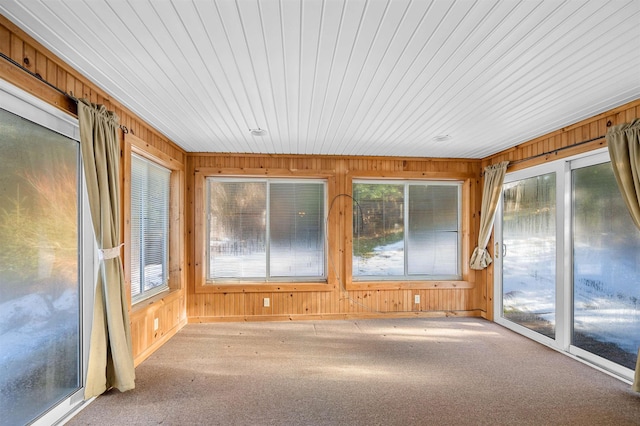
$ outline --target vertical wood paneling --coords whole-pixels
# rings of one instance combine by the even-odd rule
[[[136,135],[144,139],[156,148],[184,162],[184,151],[142,121],[129,111],[116,102],[112,101],[109,96],[78,73],[65,64],[2,16],[0,16],[0,51],[32,72],[36,73],[45,81],[67,93],[73,92],[76,97],[86,97],[92,101],[103,103],[110,109],[115,110],[120,117],[120,121]],[[75,106],[61,94],[57,92],[50,87],[15,67],[3,61],[0,73],[1,77],[32,93],[46,101],[70,113],[75,115]]]
[[[460,311],[472,312],[478,309],[490,317],[493,274],[491,266],[486,272],[470,274],[470,279],[475,285],[470,289],[433,289],[343,290],[350,253],[344,253],[352,234],[345,216],[350,200],[343,196],[336,199],[330,229],[335,252],[336,286],[328,286],[327,291],[292,291],[220,293],[196,293],[194,286],[194,251],[198,236],[194,235],[194,171],[200,167],[239,168],[265,168],[300,170],[333,170],[337,194],[349,194],[347,174],[355,171],[384,173],[390,176],[404,172],[453,173],[479,173],[482,166],[505,160],[519,160],[604,135],[609,120],[613,125],[637,119],[640,109],[640,100],[601,115],[494,155],[482,161],[409,158],[254,155],[186,155],[182,150],[57,58],[4,18],[0,16],[0,51],[39,75],[45,80],[61,89],[106,105],[118,113],[121,123],[133,134],[146,141],[154,148],[187,164],[185,212],[188,237],[184,245],[187,279],[185,292],[145,310],[132,312],[132,329],[136,359],[142,359],[184,321],[186,313],[192,318],[207,319],[296,316],[379,315],[384,312],[397,313]],[[51,103],[73,114],[73,107],[65,97],[32,77],[6,64],[1,64],[0,76]],[[468,189],[470,224],[468,231],[470,244],[474,245],[479,224],[481,182],[473,179]],[[600,141],[519,164],[520,169],[603,145]],[[159,331],[152,330],[155,317],[160,321]],[[263,307],[264,297],[270,297],[271,307]],[[412,301],[416,293],[422,298],[418,305]]]
[[[11,48],[11,35],[10,31],[6,28],[4,26],[0,25],[0,51],[10,56]]]
[[[35,60],[36,52],[34,47],[24,42],[23,47],[22,59],[20,62],[21,64],[32,72],[34,72],[35,64]]]
[[[3,17],[0,15],[0,51],[63,92],[71,92],[78,97],[85,97],[96,103],[104,103],[107,108],[116,112],[120,119],[120,123],[130,128],[136,128],[136,133],[147,137],[146,141],[157,151],[183,164],[186,159],[185,152],[110,98],[107,94],[65,64]],[[154,300],[143,307],[135,307],[131,314],[132,347],[136,366],[147,357],[186,323],[186,287],[184,282],[179,290],[160,300]],[[76,106],[70,99],[43,82],[4,60],[0,60],[0,77],[72,115],[76,114]],[[182,268],[174,278],[181,275],[182,283],[186,278],[184,264],[172,264],[173,270]],[[184,229],[181,234],[172,235],[173,240],[179,239],[180,250],[185,251],[184,237]],[[154,321],[158,318],[158,330],[153,329]],[[125,203],[121,201],[121,207],[125,209]],[[184,199],[178,201],[184,205]]]
[[[604,136],[609,127],[631,121],[640,116],[640,99],[619,107],[543,136],[483,159],[482,166],[484,166],[506,160],[518,163],[509,167],[509,171],[513,171],[552,161],[592,150],[597,148],[606,146]],[[574,147],[573,146],[592,139],[597,139],[592,142]],[[542,153],[547,154],[541,157],[528,159],[528,158]]]
[[[640,117],[640,99],[634,101],[564,128],[484,159],[481,163],[483,167],[506,160],[519,162],[509,167],[508,172],[514,171],[553,161],[607,146],[604,137],[609,127],[629,122]],[[486,289],[485,295],[488,319],[493,319],[494,315],[493,308],[493,284],[495,271],[492,264],[487,268],[485,277]],[[541,153],[550,153],[541,157],[528,159],[531,155],[530,147],[539,144],[544,141],[544,149]],[[574,147],[573,146],[593,139],[597,140]],[[493,236],[490,241],[490,251],[493,246]]]
[[[407,289],[345,290],[347,266],[351,259],[350,253],[344,253],[351,237],[350,220],[347,216],[351,200],[347,195],[351,193],[349,173],[360,172],[377,172],[389,177],[399,176],[406,172],[426,172],[429,176],[480,175],[480,161],[469,160],[374,158],[352,157],[325,157],[270,155],[235,155],[189,154],[187,160],[187,223],[190,249],[189,262],[188,312],[193,321],[211,321],[229,319],[262,319],[266,317],[285,318],[291,317],[302,318],[306,316],[341,317],[346,315],[375,316],[387,313],[398,314],[430,313],[444,315],[446,311],[460,311],[475,315],[479,312],[486,310],[486,299],[482,298],[484,281],[471,272],[467,275],[475,288],[469,289],[446,288],[442,289]],[[193,258],[193,247],[201,243],[200,237],[194,234],[197,221],[201,220],[203,213],[196,203],[195,192],[203,190],[197,186],[194,172],[205,168],[234,169],[303,170],[308,172],[319,171],[334,173],[330,179],[335,187],[329,219],[330,251],[332,257],[329,263],[330,282],[337,283],[327,285],[326,291],[287,290],[286,285],[279,291],[244,290],[240,292],[218,293],[196,292],[192,283],[200,254]],[[469,179],[463,190],[464,196],[469,198],[470,211],[479,211],[479,203],[477,179]],[[469,216],[468,227],[463,228],[464,235],[469,237],[467,245],[475,244],[479,219],[469,211],[463,214]],[[420,294],[422,303],[414,304],[414,294]],[[269,296],[271,306],[265,308],[262,301]],[[466,247],[464,255],[468,257],[471,248]]]
[[[22,65],[22,59],[24,43],[22,39],[18,37],[18,35],[12,33],[10,36],[10,50],[9,55],[11,59]]]

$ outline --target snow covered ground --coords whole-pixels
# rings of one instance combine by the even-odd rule
[[[576,331],[600,341],[614,344],[628,353],[636,354],[640,343],[640,264],[636,250],[607,251],[589,246],[577,246],[575,250],[574,322]],[[28,375],[27,370],[34,367],[32,363],[53,361],[52,354],[77,353],[76,342],[66,349],[55,348],[58,337],[78,334],[78,296],[76,291],[67,290],[56,296],[33,294],[6,301],[0,300],[0,392],[7,396],[6,389],[19,383],[19,377]],[[508,252],[504,260],[504,308],[528,312],[547,321],[555,321],[555,257],[552,239],[522,238],[508,242]],[[404,254],[403,241],[375,248],[369,257],[354,257],[354,274],[379,276],[403,274]],[[255,253],[242,256],[216,256],[217,273],[222,274],[240,270],[248,276],[258,270],[264,271],[265,253]],[[318,251],[300,248],[291,261],[278,267],[279,274],[293,273],[311,276],[322,274],[323,262],[318,260]],[[438,256],[445,255],[448,249],[437,249],[426,251],[419,256],[431,265],[441,265]],[[0,397],[0,411],[9,402]],[[25,354],[34,354],[26,363]],[[525,252],[526,256],[514,256]]]
[[[272,248],[270,273],[272,277],[321,277],[325,275],[324,255],[323,251],[300,246],[294,250],[279,254]],[[266,252],[250,252],[235,254],[212,253],[210,265],[210,276],[224,278],[240,277],[255,278],[264,277],[266,272]],[[279,263],[277,259],[283,259]]]
[[[422,242],[417,243],[409,241],[408,248],[409,252],[408,261],[408,274],[415,275],[453,276],[458,275],[458,237],[457,233],[438,233],[432,236],[430,243]],[[389,244],[375,247],[372,254],[368,256],[353,256],[353,276],[377,276],[381,277],[388,276],[404,276],[404,240]]]
[[[402,240],[391,244],[375,247],[372,255],[367,257],[361,256],[353,256],[353,276],[385,276],[404,275],[404,242]]]
[[[589,246],[575,247],[574,290],[574,330],[599,341],[611,343],[632,354],[636,354],[640,345],[640,266],[636,259],[637,255],[635,251],[623,250],[615,251],[599,249]],[[504,259],[503,290],[505,311],[511,310],[531,313],[544,320],[555,322],[555,255],[553,249],[553,240],[543,241],[529,238],[509,241],[507,255]],[[510,259],[509,253],[514,254]]]
[[[0,424],[21,424],[31,420],[30,416],[42,409],[46,409],[50,403],[67,395],[78,387],[79,339],[78,335],[79,321],[78,292],[68,289],[55,297],[49,294],[35,293],[8,300],[0,300],[0,412],[7,414],[0,420]]]

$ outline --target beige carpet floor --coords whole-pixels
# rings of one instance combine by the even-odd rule
[[[474,318],[450,318],[430,319],[405,319],[239,323],[190,324],[137,368],[136,390],[123,393],[111,391],[100,397],[69,421],[70,425],[477,425],[640,425],[640,395],[631,391],[629,385],[488,321]]]

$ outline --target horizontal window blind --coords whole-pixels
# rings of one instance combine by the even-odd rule
[[[131,294],[133,302],[146,298],[168,287],[168,264],[169,218],[170,170],[134,154],[131,163]]]
[[[326,190],[324,181],[317,180],[220,178],[207,178],[208,253],[207,279],[218,281],[274,281],[279,282],[324,280],[326,276],[325,221]]]
[[[461,273],[461,231],[461,184],[457,182],[419,181],[363,181],[353,182],[353,279],[422,279],[426,280],[443,279],[460,279]]]

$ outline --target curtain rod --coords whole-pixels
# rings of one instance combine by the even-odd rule
[[[572,145],[559,148],[553,150],[538,154],[525,158],[509,162],[508,167],[510,167],[513,165],[527,161],[541,157],[551,154],[556,154],[561,151],[579,146],[605,138],[605,136],[601,136],[576,143]]]
[[[0,56],[12,64],[19,68],[33,77],[39,80],[63,95],[73,100],[74,98],[66,92],[49,82],[43,79],[41,75],[33,72],[18,62],[14,60],[5,54],[0,51]]]
[[[41,75],[30,70],[18,62],[1,52],[0,53],[0,57],[1,57],[13,65],[19,68],[33,77],[44,83],[61,94],[70,99],[76,103],[79,102],[77,98],[51,83],[43,78]],[[123,131],[125,133],[129,133],[129,129],[123,125],[118,125]]]

